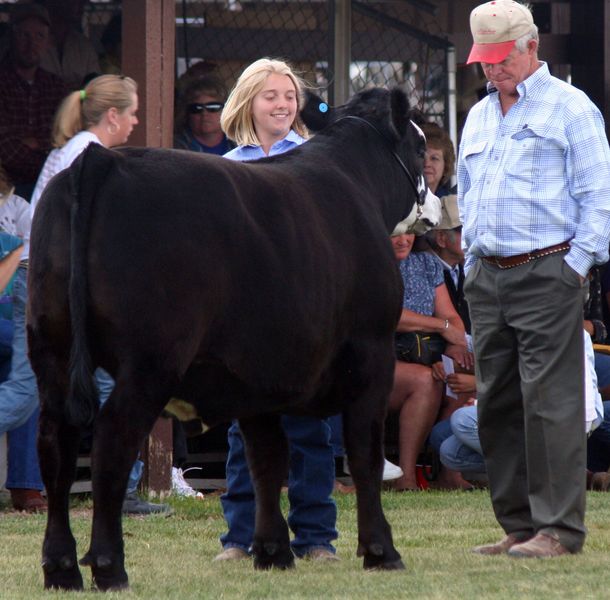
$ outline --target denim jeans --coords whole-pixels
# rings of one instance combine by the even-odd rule
[[[475,406],[466,406],[455,411],[450,418],[435,425],[430,436],[430,444],[438,450],[442,464],[451,469],[465,473],[485,473],[485,466],[478,435],[477,418],[477,410]]]
[[[0,384],[0,435],[16,428],[23,424],[31,417],[38,405],[38,399],[35,376],[31,368],[27,355],[25,321],[25,314],[27,298],[27,288],[26,284],[27,270],[18,267],[13,284],[13,314],[14,330],[12,348],[11,369],[7,380]]]
[[[281,421],[290,445],[288,493],[290,505],[288,524],[295,536],[290,546],[297,557],[302,557],[315,548],[324,548],[334,552],[331,542],[337,538],[336,523],[336,505],[331,496],[334,484],[334,461],[333,450],[330,444],[330,429],[326,421],[307,417],[292,417],[284,416]],[[248,551],[254,538],[255,502],[254,492],[247,465],[243,440],[236,421],[234,421],[228,431],[229,451],[226,470],[227,492],[220,497],[229,532],[222,535],[220,540],[224,548],[236,547]]]
[[[28,420],[17,428],[8,432],[8,451],[7,478],[5,486],[9,489],[15,488],[43,490],[43,488],[36,450],[36,441],[38,417],[37,407]],[[4,382],[10,374],[11,364],[14,324],[12,319],[0,318],[0,382]]]
[[[37,437],[39,409],[37,407],[26,422],[17,428],[8,432],[8,453],[7,476],[5,487],[9,489],[22,489],[43,490],[43,486],[38,459],[36,442]]]
[[[331,416],[327,419],[330,429],[330,443],[333,450],[334,457],[336,458],[345,457],[345,452],[343,438],[343,419],[341,414]]]

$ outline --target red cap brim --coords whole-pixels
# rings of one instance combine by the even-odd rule
[[[515,45],[515,40],[514,40],[504,42],[480,44],[473,44],[471,51],[467,60],[467,64],[470,64],[474,62],[482,62],[491,64],[495,64],[503,61],[513,49]]]

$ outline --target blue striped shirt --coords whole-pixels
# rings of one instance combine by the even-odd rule
[[[462,135],[458,164],[458,200],[463,228],[463,243],[466,250],[466,269],[480,256],[512,256],[572,240],[565,262],[584,277],[592,265],[607,262],[610,236],[610,154],[602,117],[599,111],[583,92],[550,75],[545,62],[540,67],[528,78],[516,87],[520,98],[503,117],[498,92],[493,92],[474,106],[469,113]]]
[[[241,161],[254,160],[267,156],[261,146],[249,145],[237,147],[225,154],[224,157],[234,160]],[[269,156],[281,154],[305,142],[307,140],[291,129],[286,137],[272,145],[269,152]]]

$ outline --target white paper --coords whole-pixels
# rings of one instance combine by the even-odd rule
[[[455,372],[453,359],[443,354],[442,357],[442,362],[444,370],[446,375],[452,374]],[[452,391],[448,384],[446,387],[446,396],[456,399],[458,398],[457,394]]]

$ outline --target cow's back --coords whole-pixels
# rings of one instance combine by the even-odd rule
[[[354,218],[364,224],[335,222],[332,209],[324,210],[319,206],[340,202],[336,197],[323,198],[325,186],[299,180],[299,169],[284,169],[269,165],[245,165],[219,158],[168,150],[127,149],[118,154],[99,147],[87,150],[83,157],[92,173],[99,155],[112,158],[111,167],[82,187],[92,205],[88,237],[89,343],[97,361],[111,372],[135,355],[148,354],[165,369],[183,373],[194,360],[218,361],[248,384],[269,389],[303,391],[317,383],[341,347],[352,336],[385,330],[389,336],[398,313],[388,315],[388,301],[399,307],[397,276],[392,262],[378,264],[380,239],[366,236],[364,217],[358,217],[357,197],[352,199]],[[61,278],[66,277],[67,226],[69,222],[68,177],[50,191],[49,197],[62,197],[53,203],[47,198],[39,221],[57,220],[63,226],[51,243],[61,248]]]
[[[95,333],[114,347],[129,347],[133,340],[150,348],[163,347],[168,356],[184,357],[181,370],[196,356],[217,359],[249,383],[264,387],[300,389],[316,381],[341,343],[352,333],[361,303],[369,303],[360,327],[379,328],[370,318],[374,303],[380,302],[380,320],[386,319],[387,289],[393,289],[394,275],[368,259],[379,257],[379,249],[365,247],[376,242],[355,238],[353,224],[331,222],[319,206],[320,199],[290,171],[262,165],[244,165],[217,158],[158,150],[129,155],[104,182],[102,202],[96,201],[89,246],[96,251],[89,262],[92,297],[104,301],[95,303],[97,321],[105,326]],[[113,323],[113,315],[123,315],[121,322]],[[103,278],[92,275],[103,268]]]

